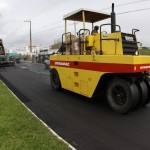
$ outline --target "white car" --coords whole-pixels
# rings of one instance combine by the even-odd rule
[[[44,61],[45,69],[49,69],[50,67],[50,61],[51,60],[47,59]]]

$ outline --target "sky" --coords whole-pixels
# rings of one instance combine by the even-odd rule
[[[111,13],[111,6],[113,2],[115,5],[116,23],[121,26],[122,32],[131,33],[133,28],[139,29],[141,31],[137,33],[137,38],[139,42],[141,42],[143,46],[150,47],[150,21],[149,17],[150,13],[150,0],[104,0],[106,1],[98,0],[0,0],[0,38],[2,38],[5,48],[10,48],[14,47],[21,48],[29,45],[29,28],[30,30],[29,22],[23,22],[27,20],[31,20],[32,30],[32,39],[33,45],[47,47],[61,40],[61,36],[64,32],[64,23],[63,16],[71,12],[81,8],[84,8],[101,11],[105,13]],[[69,22],[68,30],[74,33],[74,27],[73,23]],[[98,22],[97,25],[101,25],[103,23],[110,23],[110,18],[102,22]],[[81,29],[81,23],[76,23],[77,29]]]

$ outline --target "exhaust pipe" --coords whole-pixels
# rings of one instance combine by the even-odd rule
[[[111,18],[111,33],[117,32],[116,31],[116,25],[115,27],[116,23],[116,16],[114,10],[114,3],[112,3],[112,7]]]

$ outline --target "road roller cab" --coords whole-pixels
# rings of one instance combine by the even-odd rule
[[[143,106],[150,102],[150,79],[149,75],[150,67],[150,56],[140,56],[138,48],[138,44],[135,33],[140,30],[134,29],[129,33],[124,33],[119,25],[116,25],[114,9],[114,3],[112,6],[112,11],[111,15],[97,11],[90,10],[86,9],[80,9],[64,16],[65,24],[65,32],[62,36],[62,47],[66,47],[66,51],[63,50],[56,55],[51,56],[50,76],[52,88],[55,90],[59,90],[62,88],[85,96],[91,98],[100,94],[101,93],[105,94],[106,99],[111,108],[115,111],[121,113],[126,113],[131,110],[138,106]],[[78,21],[83,23],[83,27],[77,33],[77,35],[73,34],[67,30],[67,21]],[[91,34],[93,29],[96,22],[102,21],[111,18],[111,23],[103,24],[99,24],[99,28],[98,33]],[[110,33],[103,30],[105,26],[111,29]],[[86,28],[86,23],[91,23],[91,29]]]

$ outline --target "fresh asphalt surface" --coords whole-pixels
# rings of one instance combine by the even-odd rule
[[[150,150],[150,105],[145,106],[147,107],[140,108],[125,115],[118,114],[110,110],[104,98],[99,99],[92,99],[92,100],[65,90],[61,90],[60,92],[53,91],[50,84],[49,75],[49,70],[44,69],[44,65],[40,64],[24,63],[18,64],[20,65],[10,67],[0,68],[0,77],[6,84],[21,100],[24,104],[28,107],[41,119],[49,126],[58,134],[72,145],[79,150]]]

